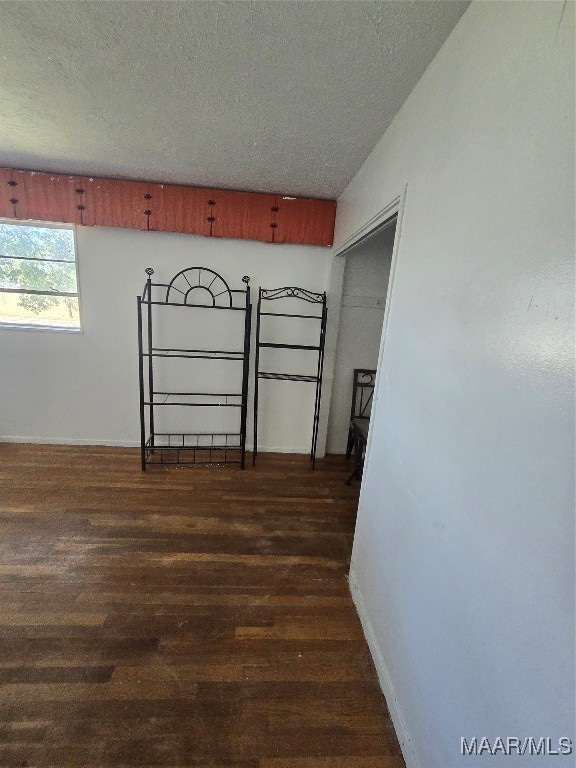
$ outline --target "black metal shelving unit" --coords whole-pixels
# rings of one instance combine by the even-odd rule
[[[147,279],[142,296],[137,296],[138,326],[141,447],[141,464],[143,472],[151,464],[203,464],[216,463],[239,464],[244,469],[245,455],[251,321],[252,309],[248,277],[242,277],[246,289],[232,290],[221,276],[212,270],[201,267],[190,267],[176,274],[169,283],[152,282],[153,269],[146,268]],[[211,312],[237,312],[243,327],[243,348],[233,350],[157,346],[156,315],[168,307],[207,312],[201,323],[187,311],[178,325],[188,328],[195,338],[209,327]],[[231,370],[226,381],[237,382],[237,387],[227,385],[227,392],[201,391],[175,391],[156,388],[157,366],[175,358],[194,362],[212,360],[235,362],[239,370]],[[237,409],[239,414],[239,427],[237,432],[157,432],[156,427],[158,410],[166,408],[209,409]]]
[[[258,451],[258,414],[259,380],[263,379],[313,383],[315,387],[315,400],[310,458],[313,469],[315,465],[321,398],[327,315],[326,293],[315,293],[301,287],[284,287],[273,289],[260,288],[257,306],[255,365],[254,398],[254,440],[253,463],[255,463]],[[279,317],[289,319],[305,319],[319,323],[310,344],[301,344],[279,343],[261,340],[262,329],[268,317]],[[317,352],[316,373],[293,373],[262,370],[260,366],[260,352],[262,348],[272,349],[303,350]],[[314,314],[303,310],[294,312],[278,312],[266,311],[267,307],[266,302],[287,299],[314,305],[320,310]]]

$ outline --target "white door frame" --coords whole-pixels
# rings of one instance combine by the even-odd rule
[[[395,273],[400,235],[407,191],[407,185],[402,192],[361,226],[333,251],[327,278],[328,319],[327,323],[323,383],[323,396],[319,424],[318,447],[317,455],[322,458],[326,453],[328,425],[333,389],[338,333],[340,323],[342,295],[346,254],[361,241],[369,236],[389,219],[396,216],[396,227],[385,307],[375,386],[375,394],[377,389],[389,314],[389,310]],[[371,440],[369,436],[366,454],[367,459]]]

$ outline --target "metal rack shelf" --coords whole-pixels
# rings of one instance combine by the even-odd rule
[[[242,290],[231,290],[223,278],[212,270],[201,267],[191,267],[178,273],[169,283],[152,283],[152,268],[146,268],[147,279],[142,296],[137,297],[138,322],[140,407],[141,445],[141,465],[144,472],[149,464],[179,464],[238,463],[244,469],[245,455],[251,317],[249,277],[242,278],[246,287]],[[153,317],[157,307],[181,307],[243,312],[243,346],[241,350],[202,349],[156,346]],[[242,362],[241,376],[235,367],[231,377],[238,380],[238,392],[170,391],[156,389],[154,362],[171,358],[205,361],[209,360]],[[214,409],[239,409],[239,432],[159,432],[155,430],[156,409],[164,407]]]
[[[242,433],[155,433],[153,446],[151,437],[146,441],[145,448],[148,454],[147,464],[174,465],[212,464],[217,463],[229,464],[241,462],[243,447]]]
[[[153,392],[153,400],[145,400],[144,405],[169,406],[212,407],[242,407],[242,394],[228,393],[215,394],[199,393]],[[233,398],[236,402],[229,402]],[[156,399],[156,397],[163,398],[165,399]]]
[[[150,352],[143,353],[143,357],[171,357],[191,359],[231,360],[243,361],[243,351],[197,350],[180,349],[158,348],[153,348]]]
[[[319,422],[327,315],[326,293],[315,293],[299,287],[284,287],[275,289],[266,289],[260,288],[257,307],[255,376],[254,391],[254,440],[253,463],[255,463],[258,451],[258,416],[259,380],[265,379],[282,381],[316,383],[315,400],[310,457],[313,469],[315,464]],[[261,341],[262,319],[270,317],[314,320],[319,322],[318,342],[313,344],[301,344]],[[316,366],[316,373],[298,373],[265,371],[260,369],[260,349],[278,349],[307,351],[317,353]],[[298,300],[319,306],[320,314],[306,314],[302,312],[274,312],[262,310],[262,303],[281,299]]]
[[[306,350],[317,351],[321,348],[317,345],[307,345],[289,344],[285,344],[266,342],[261,342],[260,345],[261,348],[291,349]]]
[[[277,380],[294,381],[313,382],[317,381],[317,377],[312,375],[266,372],[262,371],[257,374],[259,379],[268,379]]]

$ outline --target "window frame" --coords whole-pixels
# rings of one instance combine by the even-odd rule
[[[0,293],[9,293],[25,295],[36,295],[53,296],[65,298],[76,298],[78,302],[78,327],[73,327],[36,323],[20,323],[10,322],[0,319],[0,330],[28,330],[62,332],[80,334],[84,332],[80,295],[80,282],[77,237],[77,225],[59,222],[48,222],[36,220],[22,220],[0,217],[0,224],[7,224],[25,227],[35,227],[47,229],[66,229],[71,231],[73,235],[74,260],[77,292],[69,292],[14,288],[0,288]],[[71,260],[57,259],[42,259],[19,256],[15,257],[0,253],[0,257],[18,260],[52,263],[71,263]]]

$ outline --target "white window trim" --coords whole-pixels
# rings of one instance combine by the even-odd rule
[[[78,301],[79,327],[72,327],[38,324],[12,323],[0,320],[0,330],[33,331],[64,333],[83,334],[84,330],[83,318],[80,297],[80,282],[77,240],[77,225],[58,222],[50,222],[35,220],[22,220],[0,217],[0,223],[30,227],[34,227],[54,229],[65,229],[73,231],[74,253],[74,259],[76,278],[77,292],[73,293],[66,292],[44,291],[17,289],[4,289],[0,288],[0,292],[33,295],[45,295],[67,297],[76,297]],[[25,257],[15,257],[25,261]],[[36,261],[54,261],[49,259]]]

